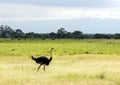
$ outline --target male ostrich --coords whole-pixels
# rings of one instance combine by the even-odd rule
[[[38,68],[38,72],[39,70],[42,64],[43,65],[44,65],[43,71],[44,69],[45,71],[45,65],[50,65],[48,64],[51,62],[52,58],[52,52],[53,48],[51,48],[50,53],[50,59],[46,58],[48,57],[43,56],[36,58],[33,56],[31,56],[32,60],[36,61],[36,63],[40,64]]]

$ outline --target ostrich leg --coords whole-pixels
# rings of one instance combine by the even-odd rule
[[[41,66],[41,63],[38,68],[38,72]]]
[[[45,71],[45,64],[43,70]]]

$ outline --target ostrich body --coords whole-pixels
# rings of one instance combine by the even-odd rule
[[[52,52],[53,48],[51,48],[50,53],[50,58],[48,58],[44,56],[43,56],[36,58],[33,56],[30,57],[37,63],[41,65],[38,67],[38,72],[39,70],[42,64],[43,66],[44,64],[44,71],[45,69],[46,64],[48,66],[52,59]]]

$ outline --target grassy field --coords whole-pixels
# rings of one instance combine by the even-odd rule
[[[0,85],[120,85],[120,40],[62,40],[16,40],[4,39],[0,39]],[[37,72],[37,68],[38,66],[35,62],[31,60],[30,56],[33,55],[37,57],[43,55],[49,57],[49,51],[52,46],[56,49],[53,52],[53,59],[49,66],[47,68],[46,66],[46,71],[43,71],[43,67],[41,67],[39,72]]]

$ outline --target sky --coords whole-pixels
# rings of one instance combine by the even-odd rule
[[[72,32],[76,30],[79,30],[83,32],[84,33],[112,33],[112,34],[116,33],[120,33],[120,0],[0,0],[0,25],[8,25],[12,27],[14,29],[21,29],[25,32],[47,33],[52,32],[57,32],[58,29],[62,27],[66,29],[66,31]]]

